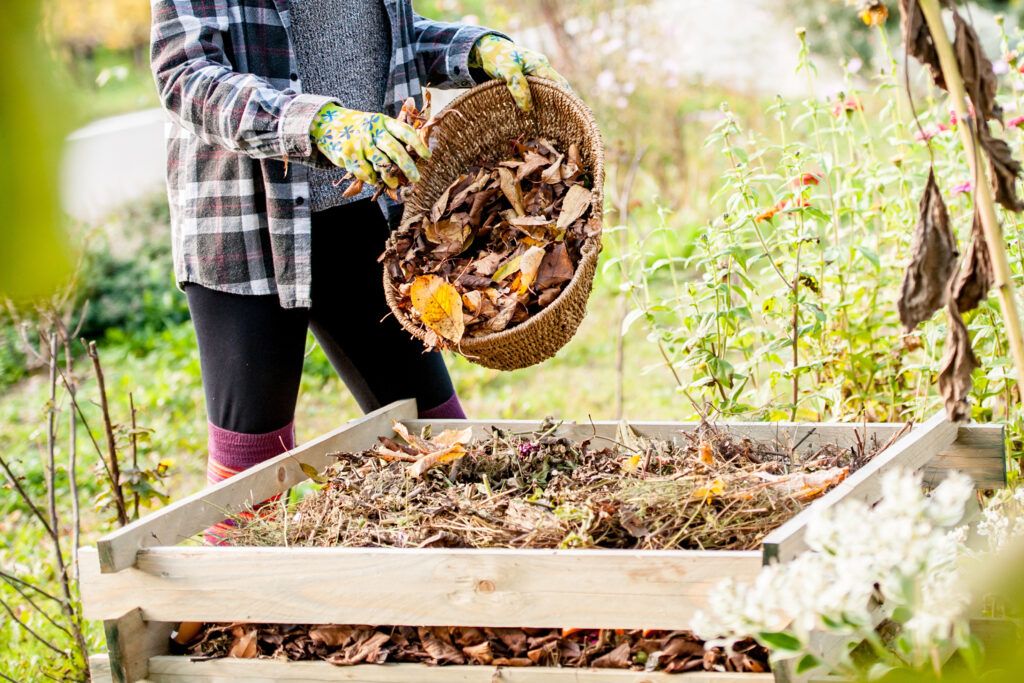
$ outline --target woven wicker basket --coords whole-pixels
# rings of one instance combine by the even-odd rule
[[[456,98],[448,107],[462,114],[445,116],[437,125],[432,135],[433,158],[418,164],[422,178],[406,198],[406,212],[427,213],[445,189],[470,166],[482,160],[492,160],[507,153],[509,140],[525,135],[540,135],[552,140],[564,150],[573,142],[578,143],[583,166],[592,178],[594,199],[589,220],[600,230],[602,217],[604,170],[604,151],[600,133],[591,111],[575,94],[548,81],[531,77],[530,82],[534,103],[534,110],[526,115],[517,108],[504,82],[492,81],[478,86]],[[475,338],[466,337],[456,350],[474,363],[500,370],[515,370],[539,363],[555,355],[573,336],[585,314],[601,247],[600,232],[583,245],[576,273],[555,301],[527,320],[504,331]],[[426,329],[398,306],[397,286],[384,268],[384,287],[388,304],[401,325],[418,339],[424,339]]]

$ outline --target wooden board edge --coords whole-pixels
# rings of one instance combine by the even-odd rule
[[[90,683],[113,683],[113,678],[109,656],[104,653],[100,654],[93,654],[89,656],[88,663],[90,678]]]
[[[950,422],[943,409],[906,434],[837,486],[766,536],[762,544],[763,560],[766,565],[774,561],[788,561],[805,548],[802,540],[808,522],[824,511],[845,500],[867,496],[872,503],[877,501],[877,497],[868,493],[873,486],[877,486],[877,479],[884,471],[899,467],[907,467],[914,470],[922,468],[935,454],[948,448],[958,437],[960,425]]]
[[[592,628],[685,628],[692,613],[705,605],[707,592],[727,575],[743,581],[753,580],[761,569],[760,551],[656,551],[289,548],[154,547],[140,552],[137,566],[116,574],[106,574],[82,564],[83,608],[88,619],[112,619],[138,607],[146,619],[162,622],[195,621],[221,622],[244,621],[275,623],[374,623],[431,626],[450,624],[501,627],[548,627],[583,623]],[[344,584],[329,599],[318,588],[335,578]],[[302,573],[303,581],[285,580]]]
[[[345,448],[347,439],[360,435],[360,448],[364,448],[389,426],[392,420],[406,420],[417,416],[416,400],[408,399],[395,402],[351,421],[332,431],[224,481],[173,503],[102,538],[97,543],[101,571],[107,574],[133,566],[138,549],[158,545],[175,545],[221,520],[226,515],[267,499],[308,478],[299,465],[308,464],[319,470],[329,463],[329,453]]]
[[[108,661],[111,677],[114,683],[138,683],[147,679],[149,672],[149,664],[151,657],[166,654],[168,650],[168,643],[173,624],[148,622],[143,619],[141,610],[136,608],[118,618],[104,621],[104,629],[108,651]]]
[[[521,667],[517,668],[467,665],[435,667],[419,664],[366,664],[347,667],[338,667],[325,662],[310,661],[298,662],[281,662],[270,660],[254,660],[224,659],[193,662],[187,657],[162,656],[153,658],[151,679],[153,683],[178,683],[183,681],[262,680],[317,682],[376,683],[436,683],[447,681],[454,683],[670,683],[765,683],[774,680],[772,674],[699,672],[686,674],[654,673],[605,669],[578,669],[546,667]]]

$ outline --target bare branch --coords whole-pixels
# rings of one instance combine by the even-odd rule
[[[120,526],[128,525],[128,518],[123,489],[120,482],[120,468],[107,396],[104,374],[95,342],[88,342],[88,355],[92,359],[98,384],[103,418],[107,442],[112,488],[112,492],[116,506]]]
[[[19,625],[38,641],[62,657],[68,657],[68,652],[59,648],[47,639],[39,634],[18,617],[6,601],[0,598],[0,604],[7,612],[13,621]]]

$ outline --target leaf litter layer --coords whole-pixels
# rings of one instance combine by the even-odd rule
[[[705,650],[704,643],[685,631],[603,630],[548,628],[495,628],[319,625],[314,626],[236,623],[207,626],[198,640],[187,649],[195,659],[230,657],[296,660],[322,660],[341,666],[403,662],[433,665],[457,665],[472,664],[505,667],[539,666],[586,667],[659,671],[674,673],[697,671],[765,672],[769,670],[767,651],[750,639],[736,643],[728,654],[721,647]]]
[[[594,436],[576,441],[557,434],[559,423],[548,420],[534,433],[514,433],[494,428],[477,440],[469,429],[415,435],[396,422],[397,441],[383,436],[373,449],[358,453],[337,453],[337,461],[315,477],[321,488],[291,507],[269,504],[257,514],[237,519],[228,543],[254,546],[373,547],[695,549],[749,550],[757,548],[764,536],[860,467],[885,446],[860,439],[849,449],[828,445],[806,453],[797,447],[738,438],[707,422],[670,440],[646,439],[624,424],[615,439]]]

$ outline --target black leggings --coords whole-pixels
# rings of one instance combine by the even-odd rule
[[[184,286],[197,335],[208,418],[215,426],[235,432],[260,434],[278,430],[293,421],[309,328],[364,412],[402,398],[416,398],[421,411],[443,404],[455,391],[440,353],[425,353],[422,344],[405,332],[390,313],[384,297],[381,268],[377,261],[388,233],[388,223],[375,203],[365,200],[312,215],[312,309],[283,309],[276,295],[260,296],[224,293],[193,284]]]

